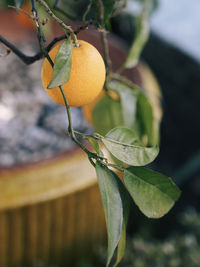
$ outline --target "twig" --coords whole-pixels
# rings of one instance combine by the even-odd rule
[[[22,52],[14,45],[8,41],[2,36],[0,34],[0,42],[2,43],[15,54],[26,64],[28,65],[33,63],[38,60],[42,58],[43,56],[41,52],[36,54],[35,56],[28,56],[26,55]]]
[[[42,30],[41,25],[37,23],[37,20],[36,22],[35,20],[38,31],[38,35],[37,33],[38,40],[40,47],[41,54],[42,52],[45,56],[46,52],[44,48],[44,45],[43,45],[46,41],[45,37]],[[32,12],[34,17],[38,17],[38,14],[36,6],[36,0],[31,0],[32,2]]]
[[[47,4],[44,0],[37,0],[45,9],[48,14],[58,23],[59,23],[64,30],[65,32],[69,32],[75,44],[75,46],[79,46],[77,38],[74,32],[71,27],[67,25],[53,13]]]
[[[34,20],[36,23],[44,25],[48,23],[48,18],[42,19],[33,15],[32,15],[24,10],[18,7],[12,6],[13,5],[8,5],[8,7],[19,11],[23,13],[32,20]]]
[[[32,64],[36,61],[41,59],[44,57],[43,52],[40,52],[33,56],[27,56],[14,45],[7,40],[2,36],[0,34],[0,42],[3,44],[16,55],[26,64],[28,65]],[[49,52],[54,45],[58,42],[67,38],[65,34],[54,38],[45,48],[46,52]],[[74,32],[76,34],[77,34],[83,30],[87,29],[89,25],[93,25],[98,26],[98,22],[96,21],[91,21],[87,22],[83,25],[78,27]]]
[[[134,83],[124,76],[121,75],[117,73],[112,73],[114,72],[110,73],[108,79],[113,79],[121,82],[125,84],[130,87],[135,88],[139,90],[141,90],[139,86]]]
[[[111,69],[111,61],[109,55],[109,48],[107,38],[107,31],[104,29],[100,29],[101,33],[101,37],[103,46],[104,59],[106,67],[106,76],[108,76]],[[104,6],[102,0],[98,0],[99,16],[100,20],[100,24],[103,25],[104,15]]]
[[[97,4],[98,4],[99,13],[100,23],[103,24],[104,16],[104,6],[102,0],[98,0]]]
[[[82,18],[84,22],[86,18],[86,17],[88,14],[91,8],[93,3],[91,2],[90,2],[87,7],[86,11],[84,13]]]

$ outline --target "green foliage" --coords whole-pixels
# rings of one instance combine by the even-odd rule
[[[158,138],[157,140],[158,135],[154,132],[156,130],[154,126],[154,120],[152,107],[149,101],[145,95],[141,93],[138,94],[137,109],[137,122],[140,126],[140,128],[141,132],[146,134],[148,140],[148,144],[153,146],[158,144]]]
[[[115,0],[111,0],[107,1],[108,0],[102,0],[102,1],[104,8],[104,13],[103,24],[105,25],[108,21],[108,20],[114,9],[115,2],[116,2]]]
[[[136,18],[136,32],[134,40],[129,52],[128,57],[127,57],[125,62],[124,65],[125,68],[131,68],[137,65],[141,52],[148,39],[149,33],[149,29],[148,16],[146,11],[144,11],[141,15]]]
[[[130,208],[130,198],[128,192],[124,186],[120,179],[117,180],[119,186],[121,199],[122,200],[123,210],[123,221],[121,235],[118,245],[116,259],[114,266],[116,266],[119,264],[123,257],[125,253],[126,247],[126,228],[128,221],[129,214]]]
[[[115,127],[120,126],[124,126],[128,128],[133,129],[142,141],[145,136],[147,145],[154,146],[159,143],[159,133],[158,131],[159,127],[156,127],[152,107],[148,99],[137,86],[129,86],[121,82],[114,80],[110,80],[107,85],[109,90],[116,92],[119,96],[118,100],[113,99],[109,96],[106,96],[98,102],[93,111],[92,117],[93,119],[93,126],[95,130],[101,134],[105,135],[108,131]]]
[[[100,165],[102,164],[97,163],[96,166],[96,170],[101,196],[104,208],[106,219],[107,228],[108,236],[108,251],[107,262],[106,266],[109,266],[111,260],[115,250],[119,242],[121,234],[122,229],[123,217],[123,206],[120,194],[119,184],[117,181],[118,178],[115,173],[114,173],[104,166]]]
[[[123,125],[124,125],[132,129],[134,126],[134,125],[136,118],[136,114],[137,106],[136,108],[137,102],[138,90],[134,88],[131,88],[123,83],[118,81],[110,81],[107,85],[109,89],[113,90],[113,91],[117,92],[120,98],[121,107],[123,118]]]
[[[148,164],[154,160],[158,154],[159,151],[158,146],[152,147],[145,147],[141,145],[135,133],[131,130],[127,128],[119,127],[117,127],[108,132],[105,137],[102,140],[107,149],[118,159],[123,162],[130,165],[137,166],[143,166]]]
[[[54,88],[63,84],[69,80],[71,67],[72,59],[72,52],[73,46],[71,40],[71,38],[68,38],[67,40],[62,43],[60,47],[57,55],[55,61],[53,69],[53,76],[51,81],[48,87],[48,89]]]
[[[95,107],[92,114],[93,122],[93,126],[96,131],[101,134],[104,135],[111,129],[119,125],[123,125],[124,124],[123,119],[123,115],[121,109],[121,104],[119,101],[115,100],[108,96],[105,96],[105,97],[101,99]]]
[[[91,144],[94,149],[97,153],[97,154],[101,154],[100,148],[98,142],[98,141],[91,137],[89,137],[88,140]]]
[[[125,171],[124,175],[124,179],[125,185],[139,209],[149,218],[159,218],[166,214],[169,211],[180,196],[180,190],[176,186],[171,179],[161,174],[145,168],[130,167]]]

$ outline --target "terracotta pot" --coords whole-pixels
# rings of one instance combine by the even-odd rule
[[[72,266],[76,259],[83,255],[91,255],[93,252],[93,248],[105,242],[106,236],[106,230],[104,216],[94,168],[90,164],[85,154],[79,148],[74,151],[67,151],[61,155],[56,155],[49,160],[44,160],[39,163],[28,164],[5,169],[0,169],[0,266],[4,267],[21,266],[25,263],[25,266],[31,266],[38,258],[45,261],[58,262],[63,261],[66,266]],[[145,87],[153,88],[155,97],[153,99],[159,104],[160,95],[157,84],[148,68],[141,64],[136,68],[125,72],[126,76],[130,78],[136,83]],[[118,68],[123,61],[126,55],[126,47],[122,41],[110,35],[109,42],[114,69]],[[102,52],[100,34],[95,31],[84,31],[79,35],[79,39],[89,40],[92,43]],[[148,84],[145,80],[148,75],[152,85]],[[19,38],[26,39],[26,35]],[[160,114],[157,119],[160,120]],[[9,33],[11,37],[13,33]]]

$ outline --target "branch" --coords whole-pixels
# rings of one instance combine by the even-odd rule
[[[101,33],[101,38],[103,46],[104,59],[106,67],[106,76],[108,76],[111,69],[111,61],[109,55],[109,48],[107,38],[107,31],[104,29],[100,29]],[[101,25],[103,24],[104,16],[104,6],[102,0],[98,0],[99,16]]]
[[[28,56],[26,55],[22,52],[15,46],[4,38],[4,37],[0,35],[0,42],[2,43],[16,55],[26,64],[28,65],[33,63],[38,60],[42,58],[43,56],[41,52],[36,54],[35,56]]]
[[[70,33],[71,36],[74,42],[77,47],[79,46],[76,35],[75,34],[71,27],[67,25],[53,13],[47,4],[44,0],[37,0],[45,9],[48,14],[58,23],[59,23],[64,30],[66,32]]]
[[[48,20],[48,18],[42,19],[33,15],[32,15],[24,10],[18,7],[12,6],[13,5],[8,5],[8,7],[19,11],[23,13],[29,18],[35,21],[40,24],[44,25],[47,24]]]
[[[32,64],[36,61],[42,59],[44,56],[42,52],[38,52],[36,55],[32,56],[27,56],[14,45],[7,40],[2,36],[0,34],[0,42],[3,44],[16,55],[26,64],[28,65]],[[58,37],[55,37],[46,47],[45,49],[48,53],[56,43],[67,38],[65,34]],[[74,32],[76,34],[77,34],[83,30],[86,30],[90,25],[94,25],[98,26],[98,22],[96,21],[91,21],[87,22],[83,25],[77,28]]]

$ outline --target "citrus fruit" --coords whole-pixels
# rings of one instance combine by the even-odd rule
[[[80,40],[77,42],[81,45],[78,47],[74,47],[72,54],[72,64],[71,69],[70,76],[69,80],[62,85],[65,94],[67,98],[68,104],[73,107],[83,106],[91,102],[98,96],[102,89],[105,81],[105,76],[106,72],[104,62],[101,55],[96,48],[92,45],[85,41]],[[42,68],[41,77],[44,88],[50,97],[56,102],[61,105],[65,105],[65,103],[61,92],[58,86],[52,89],[47,88],[52,78],[53,70],[48,60],[45,58]],[[61,43],[58,43],[49,53],[49,55],[53,62],[54,62],[59,49]]]

